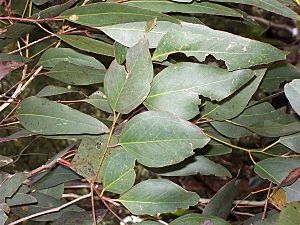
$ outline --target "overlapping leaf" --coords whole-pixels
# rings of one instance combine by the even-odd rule
[[[93,4],[89,4],[85,6],[76,7],[68,10],[62,13],[60,17],[79,24],[94,27],[98,27],[124,23],[147,21],[156,18],[159,20],[168,21],[176,23],[179,23],[179,20],[169,16],[153,11],[135,7],[129,6],[123,4],[109,3],[97,3]]]
[[[147,96],[150,90],[150,83],[153,78],[153,67],[150,54],[148,48],[147,40],[143,39],[138,43],[127,51],[126,60],[126,67],[118,64],[116,60],[114,60],[107,71],[105,75],[104,88],[109,103],[113,111],[116,111],[121,113],[126,114],[130,112],[143,102]]]
[[[267,64],[276,61],[285,59],[286,53],[268,44],[249,39],[222,31],[214,30],[204,25],[186,23],[182,23],[182,29],[169,31],[161,40],[156,49],[153,55],[153,60],[162,61],[166,59],[170,54],[182,52],[188,56],[195,56],[200,61],[204,61],[207,55],[212,55],[217,59],[224,60],[229,70],[236,70],[262,64]]]
[[[187,191],[175,184],[170,181],[162,179],[150,179],[140,183],[136,185],[118,199],[130,212],[137,215],[141,215],[146,214],[153,215],[158,213],[169,212],[175,211],[176,209],[183,208],[188,208],[188,207],[196,204],[199,200],[199,196],[195,193]]]
[[[210,139],[205,136],[200,128],[187,121],[174,116],[172,114],[165,112],[148,111],[148,112],[141,113],[130,120],[122,132],[120,139],[120,145],[137,159],[137,161],[144,165],[151,167],[162,167],[178,163],[182,161],[186,158],[194,154],[193,149],[204,147]]]
[[[90,116],[65,105],[61,104],[45,99],[32,96],[23,100],[18,109],[16,115],[19,120],[24,127],[28,130],[32,132],[45,135],[72,134],[100,134],[108,132],[108,128],[100,121]]]
[[[194,225],[200,225],[198,224],[209,225],[211,224],[216,225],[229,225],[229,223],[222,219],[215,216],[205,215],[198,214],[194,213],[190,214],[189,214],[182,216],[175,220],[170,223],[170,225],[187,225],[185,224]]]
[[[190,119],[199,114],[199,110],[198,105],[200,104],[199,95],[210,98],[212,100],[220,101],[232,94],[249,81],[254,76],[254,72],[251,70],[242,70],[230,72],[226,70],[219,68],[207,65],[191,63],[179,63],[165,69],[155,77],[151,85],[151,90],[144,104],[149,110],[161,110],[170,112],[180,116],[181,118]]]
[[[300,115],[300,79],[296,79],[291,82],[285,85],[284,90],[285,94],[289,101],[291,105],[297,114]]]

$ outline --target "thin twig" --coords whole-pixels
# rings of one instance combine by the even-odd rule
[[[54,21],[62,21],[65,19],[55,17],[51,18],[41,18],[35,19],[25,18],[13,17],[7,16],[5,17],[0,17],[0,20],[13,20],[23,22],[32,22],[34,23],[39,22]]]
[[[48,214],[60,211],[60,210],[69,206],[83,199],[88,198],[91,196],[91,193],[84,195],[78,198],[64,204],[58,207],[57,207],[47,210],[30,215],[26,217],[24,217],[20,219],[8,224],[9,225],[13,225],[18,224],[33,218],[47,214]]]

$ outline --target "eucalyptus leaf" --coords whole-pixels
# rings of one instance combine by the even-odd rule
[[[128,49],[126,57],[126,67],[119,65],[116,60],[114,60],[107,71],[105,75],[104,86],[105,93],[108,99],[108,101],[113,111],[119,112],[123,114],[126,114],[130,112],[143,102],[147,96],[150,90],[150,83],[153,78],[153,67],[150,54],[148,48],[148,42],[143,38],[140,42],[131,48]]]
[[[28,194],[22,193],[17,193],[11,198],[7,198],[6,203],[7,201],[7,203],[10,207],[14,206],[25,205],[30,204],[38,202],[37,201],[34,197]]]
[[[35,95],[38,97],[45,97],[57,95],[61,95],[62,94],[76,92],[76,91],[66,88],[52,85],[51,85],[45,87]]]
[[[124,63],[125,62],[128,49],[127,47],[116,41],[114,44],[114,52],[116,60],[120,65]]]
[[[8,218],[8,217],[3,210],[0,210],[0,225],[4,225],[6,221]]]
[[[4,202],[2,201],[6,199],[4,198],[9,198],[13,196],[13,195],[19,188],[26,179],[26,177],[24,173],[17,173],[15,174],[1,182],[0,189],[1,196],[0,197],[0,202]]]
[[[300,134],[298,131],[298,133],[291,135],[287,136],[283,136],[279,138],[279,143],[283,144],[284,145],[294,151],[298,153],[300,153]]]
[[[108,100],[105,94],[100,90],[98,90],[92,94],[86,99],[82,100],[84,101],[103,111],[105,112],[112,113],[112,110],[108,102]]]
[[[169,16],[153,11],[135,7],[129,6],[123,4],[111,3],[95,3],[93,4],[89,4],[85,6],[81,6],[77,7],[67,10],[60,15],[60,19],[61,18],[68,20],[75,23],[92,27],[100,27],[122,23],[148,21],[155,18],[159,20],[168,21],[176,23],[180,21],[170,16]]]
[[[194,154],[193,150],[196,148],[202,148],[209,142],[209,138],[206,137],[201,129],[193,124],[177,117],[169,113],[163,112],[148,111],[137,115],[130,120],[124,129],[121,134],[119,143],[122,147],[136,158],[138,162],[146,166],[153,167],[162,167],[178,163],[182,161],[186,158]]]
[[[71,108],[65,105],[61,104],[45,99],[32,96],[23,100],[19,107],[17,111],[16,116],[24,127],[28,130],[32,132],[45,135],[72,134],[100,134],[108,132],[108,128],[103,123],[96,119],[92,117],[81,112]]]
[[[299,202],[293,202],[289,204],[281,211],[281,212],[279,216],[278,224],[282,224],[297,225],[300,223],[300,206]]]
[[[261,161],[256,164],[255,165],[254,171],[261,177],[265,179],[267,179],[276,184],[280,184],[288,175],[291,171],[295,169],[300,167],[300,162],[294,159],[288,158],[275,157],[267,159]],[[286,192],[287,202],[298,201],[300,200],[300,195],[299,191],[300,185],[300,180],[296,180],[293,184],[289,185],[290,186],[283,187],[284,191]]]
[[[227,225],[231,224],[222,219],[215,216],[208,215],[204,215],[193,213],[192,213],[180,217],[171,222],[170,225],[188,225],[186,224],[193,225],[204,225],[208,224],[219,225]]]
[[[285,94],[289,101],[291,105],[297,114],[300,115],[300,79],[296,79],[291,82],[287,84],[284,86],[284,90]]]
[[[198,105],[201,103],[198,96],[201,95],[210,99],[220,101],[232,94],[254,77],[254,72],[251,70],[241,70],[230,72],[226,70],[212,66],[200,64],[191,63],[185,62],[187,63],[178,63],[165,69],[156,76],[151,84],[151,89],[147,98],[144,102],[144,105],[150,110],[157,110],[168,111],[188,120],[199,114],[199,110]]]
[[[158,61],[164,61],[170,54],[182,52],[188,56],[194,56],[201,62],[205,60],[207,55],[212,55],[216,58],[224,61],[230,71],[246,68],[257,65],[266,64],[285,59],[286,53],[268,44],[249,39],[222,31],[212,29],[204,25],[186,23],[182,23],[182,28],[177,30],[169,31],[160,41],[153,55],[152,59]]]
[[[187,208],[194,205],[198,203],[200,197],[195,193],[186,191],[182,188],[174,183],[170,181],[162,179],[150,179],[140,183],[136,185],[118,199],[130,212],[136,215],[140,215],[147,214],[153,215],[158,213],[171,212],[179,208]]]

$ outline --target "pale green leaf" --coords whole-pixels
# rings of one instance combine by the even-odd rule
[[[232,94],[249,81],[254,76],[254,72],[251,70],[241,70],[230,72],[224,69],[208,65],[189,63],[180,63],[170,66],[162,71],[156,76],[151,84],[151,90],[144,104],[149,110],[157,110],[168,111],[188,120],[199,114],[199,110],[198,105],[200,104],[199,95],[210,98],[212,100],[220,101]]]
[[[8,217],[3,210],[0,210],[0,225],[4,225],[6,221],[8,218]]]
[[[186,191],[181,187],[175,184],[170,181],[162,179],[150,179],[140,183],[136,185],[118,199],[131,213],[138,215],[148,214],[153,215],[158,213],[171,212],[177,209],[182,208],[187,208],[194,205],[198,203],[200,197],[195,193]]]
[[[85,51],[103,55],[112,56],[114,56],[113,46],[109,44],[98,40],[80,35],[64,35],[62,34],[57,36],[65,42],[74,47]]]
[[[124,63],[126,59],[126,56],[128,49],[127,47],[116,41],[114,44],[114,52],[116,60],[120,65]]]
[[[300,153],[300,134],[298,131],[298,133],[291,135],[287,136],[283,136],[279,138],[279,143],[283,144],[284,145],[294,151]]]
[[[62,104],[57,103],[46,99],[35,97],[29,97],[22,101],[17,111],[16,116],[24,127],[28,130],[32,132],[45,135],[72,134],[100,134],[108,132],[108,128],[103,123],[96,119],[92,117],[74,109]]]
[[[108,100],[105,94],[100,90],[99,90],[95,92],[86,99],[82,100],[84,101],[103,111],[105,112],[112,113],[112,110],[108,102]]]
[[[150,54],[148,48],[148,42],[144,39],[137,44],[131,48],[127,50],[126,61],[126,67],[120,65],[114,60],[107,71],[105,75],[104,86],[105,93],[108,99],[108,101],[113,111],[116,111],[121,113],[126,114],[130,112],[143,102],[147,96],[150,90],[150,83],[153,78],[153,67]]]
[[[51,85],[45,87],[35,95],[38,97],[46,97],[50,96],[59,95],[67,93],[78,92],[67,88]]]
[[[10,197],[14,196],[13,195],[18,189],[26,179],[26,177],[24,173],[17,173],[12,176],[8,178],[1,183],[0,184],[0,191],[1,195],[0,198],[0,202],[3,202],[4,199]]]
[[[85,6],[81,6],[77,7],[67,10],[60,15],[60,19],[61,18],[68,20],[75,23],[92,27],[98,27],[124,23],[147,21],[156,18],[159,20],[168,21],[176,23],[179,23],[179,20],[169,16],[156,12],[148,10],[116,3],[96,3],[94,4],[89,4]]]
[[[273,157],[275,158],[271,158],[264,160],[263,160],[255,164],[255,173],[259,175],[261,177],[265,179],[267,179],[276,184],[280,184],[289,174],[291,171],[295,169],[300,167],[300,162],[294,159],[289,158],[277,157]],[[296,180],[294,183],[288,186],[282,188],[286,191],[287,202],[295,201],[299,201],[300,199],[300,180]]]
[[[296,79],[291,82],[285,85],[284,87],[284,91],[286,96],[290,103],[292,107],[299,116],[300,114],[300,79]]]
[[[264,76],[264,74],[266,70],[262,69],[263,70],[255,71],[256,75],[255,79],[248,84],[230,98],[227,100],[220,102],[221,103],[207,102],[205,105],[204,116],[214,120],[218,120],[222,121],[224,120],[233,118],[237,116],[245,109],[249,102],[252,97],[257,90]]]
[[[183,53],[189,56],[195,56],[200,61],[204,61],[208,55],[212,55],[217,59],[223,60],[229,70],[235,70],[268,63],[285,59],[286,53],[268,44],[260,42],[218,30],[214,30],[204,25],[196,24],[182,23],[182,28],[168,32],[160,41],[152,58],[153,60],[162,61],[166,59],[170,54],[177,53]]]
[[[205,215],[198,214],[194,213],[191,214],[189,214],[182,216],[175,220],[170,223],[170,225],[203,225],[207,224],[220,225],[229,225],[231,224],[222,219],[215,216]]]
[[[226,176],[231,177],[230,173],[225,167],[210,160],[200,155],[196,155],[198,156],[193,156],[186,159],[182,162],[178,164],[169,166],[168,167],[158,168],[150,168],[150,170],[162,176],[187,176],[199,174],[201,175],[205,175]]]
[[[120,139],[120,145],[137,159],[137,161],[146,166],[153,167],[162,167],[178,163],[182,161],[186,158],[194,154],[193,150],[196,148],[202,148],[209,142],[209,138],[206,137],[201,129],[188,121],[181,119],[167,112],[162,112],[148,111],[137,115],[130,120],[122,132]]]
[[[300,223],[300,203],[298,202],[293,202],[289,204],[284,208],[283,208],[279,216],[278,224],[287,225],[299,225]]]
[[[107,156],[105,161],[102,166],[103,188],[104,191],[109,191],[115,193],[122,193],[126,191],[132,187],[135,181],[136,175],[134,169],[135,163],[135,159],[121,147],[117,147],[110,150]]]

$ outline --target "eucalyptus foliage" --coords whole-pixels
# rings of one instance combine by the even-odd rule
[[[230,224],[228,218],[234,201],[239,192],[238,187],[239,178],[232,168],[220,164],[221,158],[235,151],[245,152],[253,164],[253,172],[258,176],[272,183],[284,192],[287,206],[267,215],[267,219],[275,224],[299,225],[300,177],[299,169],[300,137],[300,74],[294,66],[284,61],[289,53],[264,39],[256,29],[263,31],[263,26],[241,10],[240,4],[259,8],[264,12],[275,14],[295,22],[300,21],[300,16],[292,10],[293,1],[273,0],[212,0],[208,1],[178,0],[86,1],[74,0],[57,2],[49,0],[22,0],[18,6],[12,1],[11,9],[18,18],[1,17],[2,27],[0,45],[3,49],[0,61],[19,63],[25,71],[17,89],[21,95],[13,118],[18,131],[0,139],[1,143],[32,136],[48,139],[65,139],[70,145],[32,172],[0,173],[0,224],[16,224],[25,220],[42,222],[49,221],[53,224],[106,224],[108,210],[97,208],[98,204],[92,204],[89,210],[79,204],[66,203],[62,196],[70,182],[80,182],[93,193],[81,198],[99,197],[105,203],[105,207],[124,207],[127,213],[140,216],[144,221],[136,224],[161,224],[158,215],[172,213],[179,209],[185,209],[185,214],[166,221],[171,225]],[[228,182],[215,195],[200,213],[196,207],[204,197],[169,180],[168,177],[197,175],[212,175],[227,178]],[[285,95],[291,107],[290,113],[284,108],[275,108],[269,101],[272,97],[258,97],[266,90]],[[239,35],[226,31],[225,21],[237,22],[246,26],[249,32]],[[265,146],[254,143],[250,149],[238,144],[242,137],[259,137],[270,141]],[[5,169],[14,162],[10,157],[0,155],[0,167]],[[0,106],[6,117],[17,96]],[[11,68],[8,74],[0,75],[0,79],[16,74],[22,77],[22,71]],[[259,215],[244,223],[266,224]],[[210,19],[224,25],[222,31],[208,23]],[[21,50],[8,55],[6,48],[15,48],[17,42]],[[151,173],[151,179],[141,176],[141,170]],[[1,13],[6,14],[5,6],[1,6]],[[9,91],[0,97],[6,97],[13,93]],[[34,86],[34,81],[43,81]]]

